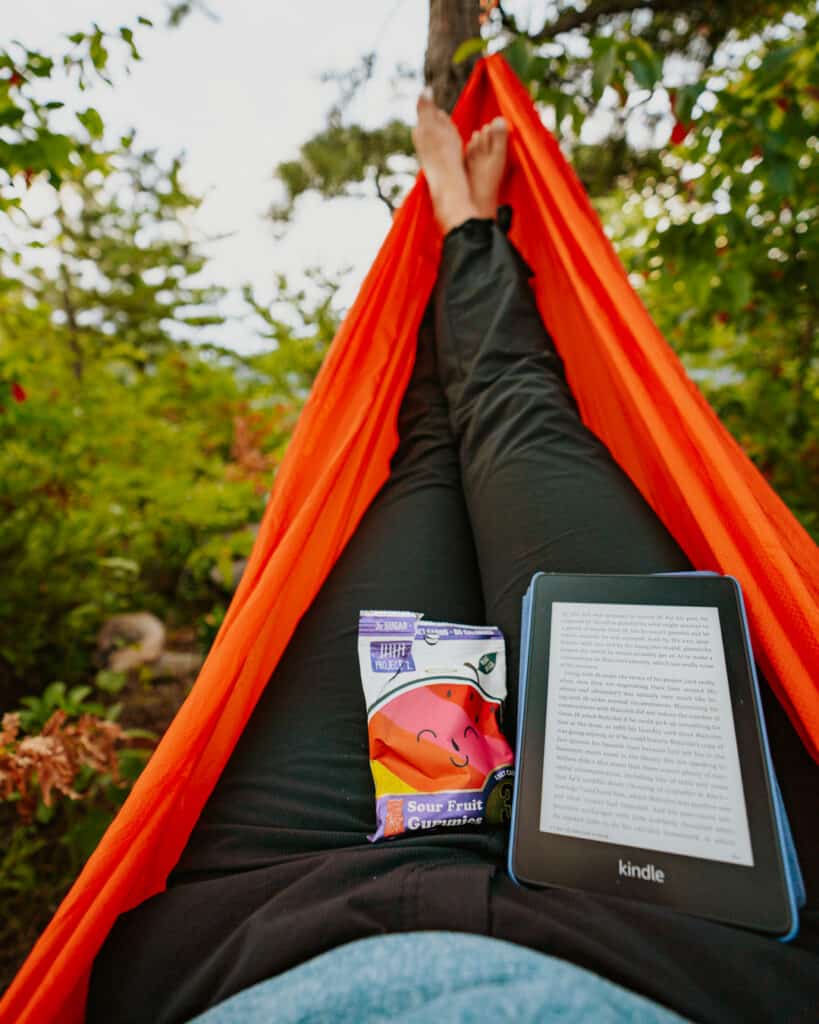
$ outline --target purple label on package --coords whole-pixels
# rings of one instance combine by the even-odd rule
[[[394,640],[372,641],[370,647],[371,668],[375,672],[380,673],[415,672],[415,665],[412,655],[412,639],[408,640]]]
[[[371,636],[387,634],[391,636],[406,636],[414,639],[416,623],[418,616],[414,615],[402,615],[390,616],[368,615],[362,612],[359,622],[359,636]]]
[[[422,620],[418,626],[416,633],[417,639],[423,639],[429,644],[433,644],[441,640],[492,640],[502,638],[501,630],[491,627],[474,627],[445,624],[425,624]]]
[[[432,829],[473,825],[508,823],[511,817],[512,784],[514,770],[511,765],[498,768],[490,774],[482,791],[453,790],[428,793],[390,794],[379,796],[376,802],[377,829],[371,840]]]

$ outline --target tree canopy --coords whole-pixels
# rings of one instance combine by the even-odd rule
[[[102,624],[117,613],[149,612],[159,617],[192,665],[213,639],[250,548],[270,485],[305,397],[337,325],[336,283],[316,273],[310,295],[280,277],[269,297],[244,287],[244,314],[256,327],[260,353],[247,357],[209,340],[221,288],[199,284],[207,265],[202,239],[189,225],[199,200],[185,188],[183,161],[141,146],[134,132],[110,141],[100,114],[83,102],[87,84],[96,78],[115,83],[108,61],[116,46],[127,63],[139,59],[138,34],[152,29],[146,18],[132,26],[73,33],[55,57],[15,44],[0,52],[0,322],[0,570],[5,581],[0,600],[0,989],[6,982],[103,832],[192,680],[158,681],[150,665],[128,673],[111,670],[97,640]],[[57,67],[67,68],[76,86],[76,107],[44,99]],[[31,217],[23,200],[36,182],[48,194],[48,214]],[[178,24],[193,4],[173,6],[171,21]]]

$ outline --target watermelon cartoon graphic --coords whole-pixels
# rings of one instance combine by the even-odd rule
[[[395,696],[371,717],[369,731],[371,761],[377,761],[393,775],[417,792],[432,792],[450,789],[481,789],[495,767],[513,762],[512,752],[498,725],[497,718],[498,705],[485,699],[475,686],[455,682],[418,687]]]

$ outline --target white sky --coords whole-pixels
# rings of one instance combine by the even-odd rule
[[[184,184],[204,200],[193,222],[207,236],[225,236],[205,247],[212,259],[205,279],[237,291],[221,311],[236,314],[242,309],[237,290],[244,281],[254,285],[261,300],[272,297],[274,275],[284,271],[293,283],[301,283],[303,269],[316,265],[331,274],[345,267],[353,268],[338,299],[349,306],[390,225],[389,213],[379,200],[346,199],[327,202],[314,195],[300,199],[298,216],[284,239],[278,241],[265,214],[278,191],[271,172],[277,163],[296,156],[300,145],[323,126],[325,113],[337,95],[334,85],[320,83],[321,72],[351,68],[369,50],[378,53],[377,76],[365,86],[353,114],[374,127],[393,115],[413,121],[416,85],[405,83],[403,95],[396,96],[389,82],[398,63],[420,70],[426,45],[428,0],[300,0],[207,0],[218,21],[195,12],[176,30],[165,29],[166,0],[1,0],[0,37],[4,45],[13,39],[55,55],[65,51],[65,33],[90,29],[94,21],[107,30],[135,24],[137,15],[149,16],[158,27],[139,31],[136,39],[144,59],[126,76],[118,59],[113,62],[114,89],[100,83],[80,98],[75,87],[61,91],[57,82],[49,83],[47,98],[64,98],[72,110],[92,104],[100,110],[112,139],[134,127],[140,148],[156,148],[167,157],[185,151]],[[209,332],[208,339],[246,352],[258,348],[251,325],[234,322]],[[524,23],[541,24],[546,0],[510,0],[508,6]],[[34,186],[26,199],[30,209],[42,213],[47,188]],[[595,117],[584,126],[584,136],[596,133]]]
[[[302,268],[316,264],[328,271],[350,265],[355,268],[341,296],[345,305],[350,302],[389,227],[389,213],[378,200],[341,200],[329,203],[306,196],[297,219],[284,241],[277,241],[264,213],[277,194],[271,171],[278,162],[295,156],[300,145],[322,127],[324,114],[337,93],[332,85],[319,82],[321,72],[353,66],[364,52],[377,48],[381,73],[366,88],[358,116],[375,126],[390,116],[413,117],[413,97],[394,98],[387,80],[399,62],[420,69],[426,42],[428,0],[305,0],[294,4],[273,0],[208,0],[219,22],[195,13],[177,30],[147,29],[137,35],[143,59],[128,76],[116,70],[114,88],[96,86],[80,103],[97,106],[112,133],[137,128],[137,143],[171,155],[183,149],[186,153],[184,181],[194,193],[206,196],[194,222],[209,235],[232,235],[210,245],[212,282],[233,288],[248,280],[258,287],[260,296],[269,296],[274,273],[283,271],[297,279]],[[2,43],[15,39],[50,53],[64,52],[62,34],[90,28],[95,20],[104,30],[134,23],[139,13],[164,24],[164,3],[159,0],[2,0]],[[253,342],[249,329],[233,326],[213,339],[247,351]]]

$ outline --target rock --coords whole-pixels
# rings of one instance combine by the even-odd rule
[[[198,673],[204,659],[201,655],[189,652],[164,651],[160,656],[157,661],[150,664],[151,675],[156,679],[181,679]]]
[[[121,614],[108,619],[100,629],[97,639],[97,649],[107,656],[107,666],[111,671],[125,672],[157,660],[163,652],[166,634],[164,624],[155,616],[147,611]]]

